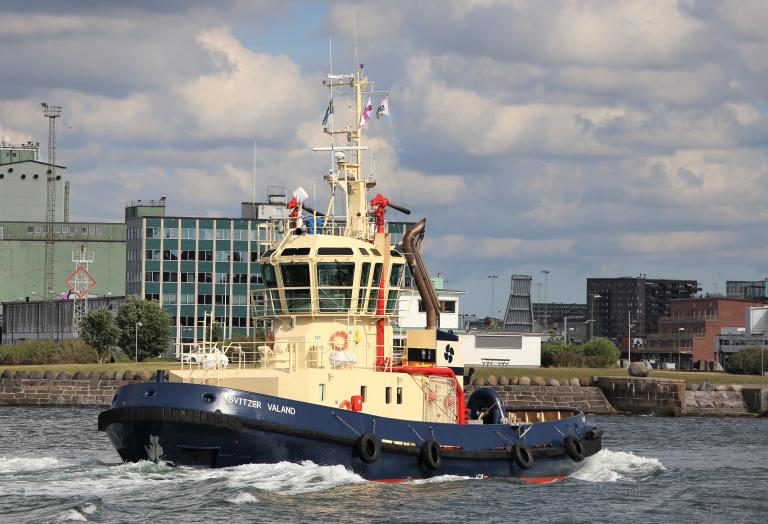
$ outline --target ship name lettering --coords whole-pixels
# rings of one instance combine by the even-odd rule
[[[272,404],[267,402],[268,410],[273,412],[290,414],[291,415],[295,415],[296,411],[295,408],[288,406]]]
[[[241,397],[232,396],[234,397],[228,397],[228,401],[233,404],[241,406],[248,407],[256,409],[261,409],[261,402],[257,400],[253,400]]]

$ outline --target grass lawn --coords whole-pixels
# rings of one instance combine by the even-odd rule
[[[475,377],[486,377],[492,374],[498,376],[525,376],[532,377],[539,376],[545,379],[553,378],[558,379],[580,377],[605,376],[628,377],[627,369],[613,368],[522,368],[500,367],[490,367],[486,368],[476,368]],[[649,376],[653,378],[661,378],[682,379],[689,383],[697,383],[706,382],[714,384],[760,384],[760,375],[738,375],[721,372],[671,371],[653,370]]]
[[[14,371],[64,371],[73,372],[82,371],[86,372],[97,371],[125,371],[129,370],[136,371],[154,371],[158,369],[169,369],[178,367],[179,363],[175,361],[159,361],[155,362],[132,362],[105,364],[59,364],[37,365],[4,366],[0,365],[0,371],[7,369]]]

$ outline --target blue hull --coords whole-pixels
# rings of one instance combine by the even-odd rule
[[[119,389],[110,409],[99,415],[99,429],[105,431],[124,461],[154,460],[179,465],[225,467],[253,463],[299,462],[310,461],[322,465],[341,465],[369,480],[395,480],[425,478],[440,475],[454,475],[478,477],[515,477],[527,480],[546,481],[561,479],[575,471],[581,464],[570,457],[563,446],[564,436],[573,435],[581,440],[586,456],[596,453],[600,448],[600,437],[588,433],[592,428],[581,413],[559,420],[518,427],[506,424],[466,425],[422,422],[388,418],[215,386],[162,382],[127,385]],[[365,461],[357,445],[362,435],[371,434],[381,444],[376,459]],[[525,470],[513,458],[511,449],[518,441],[533,451],[533,464]],[[427,441],[437,441],[440,450],[438,464],[428,460],[422,449]]]

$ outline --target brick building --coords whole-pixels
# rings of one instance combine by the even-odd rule
[[[679,369],[710,369],[713,362],[717,360],[715,352],[715,340],[724,330],[744,327],[747,308],[766,304],[763,300],[713,296],[711,297],[681,299],[672,301],[670,315],[659,320],[659,333],[647,337],[645,347],[637,357],[656,361],[661,364],[670,363]]]

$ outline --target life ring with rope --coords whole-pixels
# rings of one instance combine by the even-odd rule
[[[347,349],[348,345],[348,336],[347,331],[339,330],[331,335],[330,340],[331,345],[334,350],[338,351],[342,351]]]
[[[352,410],[352,405],[350,401],[345,399],[346,400],[341,401],[339,405],[340,410],[341,409]]]

